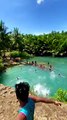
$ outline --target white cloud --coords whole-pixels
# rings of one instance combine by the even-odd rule
[[[39,4],[39,5],[43,2],[45,1],[43,0],[37,0],[37,4]]]

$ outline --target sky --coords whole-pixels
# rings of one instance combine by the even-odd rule
[[[49,33],[53,31],[57,31],[61,32],[63,29],[63,31],[67,31],[67,0],[0,0],[0,20],[2,20],[8,28],[9,31],[13,31],[13,29],[17,27],[18,28],[20,33],[27,34],[38,34]]]

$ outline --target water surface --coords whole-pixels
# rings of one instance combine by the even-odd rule
[[[53,69],[51,72],[48,68],[48,66],[46,69],[42,69],[37,66],[23,65],[16,66],[8,68],[6,71],[7,72],[3,72],[1,75],[0,73],[0,83],[1,83],[8,86],[14,87],[15,83],[20,81],[24,81],[29,82],[30,86],[31,86],[31,90],[33,90],[36,94],[43,95],[47,95],[51,96],[55,94],[54,93],[58,90],[57,89],[61,88],[67,90],[67,58],[60,58],[44,57],[37,57],[33,58],[29,60],[30,62],[33,61],[37,61],[38,64],[43,64],[48,65],[48,61],[51,66],[52,64]]]

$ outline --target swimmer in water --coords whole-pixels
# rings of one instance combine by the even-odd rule
[[[52,71],[52,65],[50,65],[49,68],[50,71]]]
[[[19,80],[21,78],[18,77],[15,79]]]
[[[58,75],[61,77],[65,77],[59,73]]]

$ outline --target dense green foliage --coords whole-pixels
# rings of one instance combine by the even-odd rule
[[[3,69],[4,71],[4,67],[2,59],[0,59],[0,71],[1,73]]]
[[[67,56],[67,32],[62,31],[61,33],[59,32],[52,31],[51,33],[47,34],[43,33],[45,34],[39,35],[25,34],[25,35],[20,33],[18,29],[19,28],[14,28],[14,30],[9,32],[7,32],[7,28],[3,22],[4,21],[0,21],[0,56],[3,60],[5,57],[7,52],[11,53],[10,55],[13,57],[25,57],[27,58],[29,56],[34,56],[32,55],[37,56]],[[2,65],[2,64],[0,65],[1,67]],[[16,51],[18,52],[13,52]]]
[[[6,54],[4,53],[7,51],[19,51],[20,53],[24,52],[28,52],[26,53],[31,54],[37,56],[67,56],[67,32],[62,31],[61,33],[59,32],[52,31],[52,32],[48,34],[36,35],[29,34],[23,35],[25,34],[20,34],[18,29],[16,28],[14,28],[14,30],[10,32],[7,32],[7,28],[1,20],[0,23],[0,55]]]
[[[12,51],[11,53],[10,51],[10,56],[13,58],[19,57],[23,59],[23,58],[27,59],[25,58],[33,57],[31,56],[26,52],[21,53],[18,51]]]
[[[63,89],[59,88],[56,93],[55,96],[56,99],[63,102],[67,102],[67,91],[65,90],[61,90]]]

